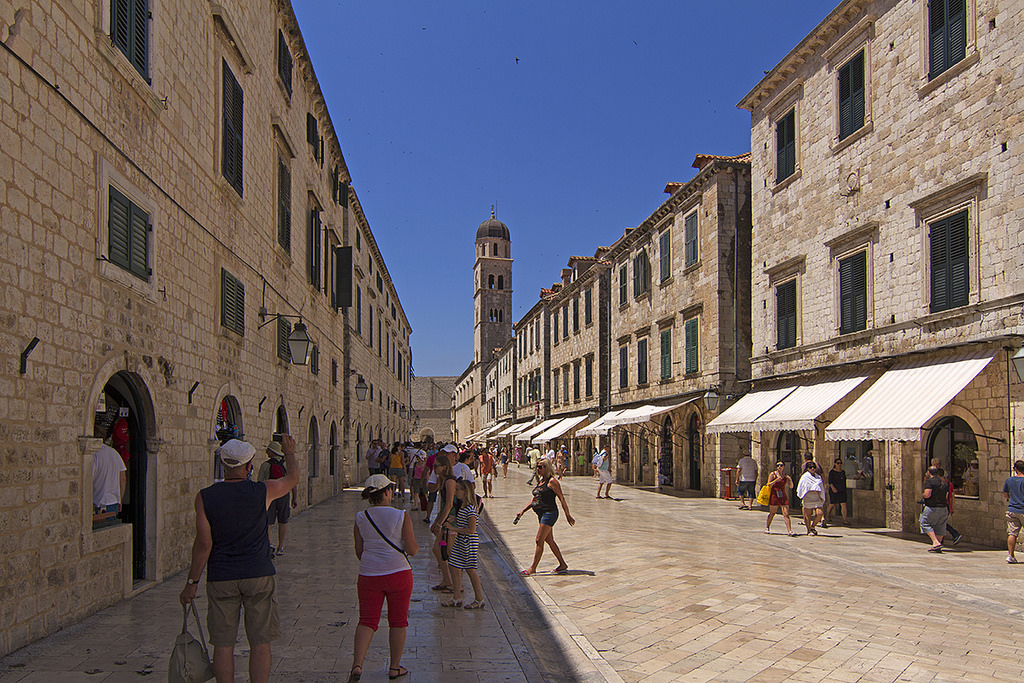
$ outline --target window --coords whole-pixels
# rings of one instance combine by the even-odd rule
[[[628,345],[620,346],[619,353],[619,388],[626,388],[628,385]]]
[[[221,325],[239,335],[244,335],[244,284],[222,268],[221,289]]]
[[[568,304],[562,308],[562,322],[563,332],[562,334],[563,338],[567,338],[569,334],[569,309]]]
[[[776,123],[776,148],[777,164],[776,183],[779,183],[794,174],[795,170],[796,152],[795,123],[795,109],[792,109]]]
[[[322,148],[318,131],[318,122],[315,116],[311,113],[307,113],[307,143],[311,146],[313,154],[315,160],[319,162]]]
[[[619,274],[619,305],[624,306],[628,304],[628,264],[624,264],[620,267]]]
[[[492,274],[488,276],[488,288],[490,289],[494,289],[495,287],[495,276]]]
[[[951,216],[929,223],[930,264],[931,276],[931,313],[966,305],[969,299],[968,210],[963,210]]]
[[[356,289],[356,333],[362,335],[362,303],[361,288],[357,286]]]
[[[580,312],[579,307],[580,302],[579,295],[572,300],[572,310],[573,332],[575,334],[580,332]]]
[[[563,396],[565,397],[565,401],[568,402],[569,400],[569,366],[565,365],[562,370],[563,388]]]
[[[279,317],[277,321],[277,354],[278,358],[286,362],[290,362],[291,358],[288,342],[288,338],[291,332],[291,324],[285,318]]]
[[[866,251],[861,251],[839,262],[840,333],[844,334],[866,329],[867,315]]]
[[[311,374],[315,375],[319,375],[319,351],[317,345],[312,345],[310,352],[309,365]]]
[[[368,309],[368,344],[372,349],[373,343],[373,312],[372,301],[371,305]]]
[[[378,271],[376,277],[376,286],[379,293],[383,293],[383,280],[378,268]]]
[[[336,359],[332,359],[331,364],[331,379],[332,385],[336,386],[338,383],[338,364]]]
[[[593,356],[587,356],[585,359],[585,395],[589,397],[593,396]]]
[[[796,280],[794,279],[776,286],[777,339],[777,349],[791,348],[796,346],[797,324]]]
[[[555,369],[553,372],[553,382],[552,386],[553,394],[553,403],[557,404],[559,401],[559,370]]]
[[[935,78],[965,58],[967,45],[967,15],[966,0],[930,0],[928,7],[929,13],[929,79]]]
[[[382,314],[378,313],[377,320],[377,344],[378,356],[382,358],[383,352],[383,342],[382,325],[382,321],[384,317]]]
[[[278,242],[286,251],[290,252],[291,228],[291,198],[290,194],[291,184],[290,170],[283,160],[279,158],[278,171]]]
[[[865,119],[865,97],[864,52],[861,51],[839,69],[839,140],[843,140],[851,134],[863,127]]]
[[[699,318],[692,318],[685,321],[684,327],[685,341],[685,374],[699,373]]]
[[[346,308],[352,306],[352,264],[353,252],[350,246],[337,246],[332,249],[334,256],[334,284],[332,300],[335,311],[341,308]]]
[[[361,233],[357,230],[355,234],[356,238],[356,247],[357,251],[361,251]]]
[[[114,0],[110,3],[111,11],[110,35],[113,45],[124,54],[135,69],[148,81],[148,30],[149,18],[148,0]]]
[[[698,262],[698,240],[697,211],[694,211],[685,218],[685,263],[686,267],[692,266]]]
[[[874,490],[874,462],[872,448],[874,441],[839,441],[837,445],[837,454],[836,459],[841,459],[849,489]]]
[[[584,324],[588,325],[592,324],[592,289],[588,288],[584,293]]]
[[[278,51],[278,74],[289,96],[292,94],[292,58],[285,38],[282,31],[279,30]]]
[[[223,135],[222,174],[241,197],[243,193],[243,91],[225,61],[222,61],[223,79]]]
[[[634,256],[633,263],[633,286],[635,298],[647,293],[650,288],[651,279],[650,275],[650,262],[646,250],[641,250]]]
[[[309,211],[308,229],[307,238],[307,255],[308,277],[310,283],[314,288],[319,288],[320,284],[320,270],[322,227],[320,215],[320,210],[314,206]]]
[[[148,214],[111,185],[109,189],[108,220],[108,260],[144,280],[149,281],[152,273],[149,262],[149,236],[152,229]]]
[[[660,272],[660,281],[663,282],[667,280],[671,277],[671,233],[667,230],[661,234],[659,242]]]
[[[580,375],[581,373],[580,362],[573,363],[573,395],[574,401],[579,401],[581,396],[581,388]]]
[[[647,373],[648,361],[648,341],[646,338],[638,339],[637,346],[637,381],[639,385],[645,385],[648,381]]]
[[[557,311],[552,315],[553,335],[553,342],[556,346],[559,342],[559,319]]]
[[[671,328],[666,328],[660,332],[661,356],[661,379],[670,379],[672,375],[672,360],[671,355],[672,339]]]
[[[980,493],[979,488],[980,482],[977,437],[968,423],[959,417],[948,417],[941,420],[929,431],[928,440],[929,463],[937,462],[946,474],[955,495],[977,497]]]

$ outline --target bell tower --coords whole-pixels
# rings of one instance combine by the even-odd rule
[[[490,218],[479,225],[475,242],[476,256],[474,264],[474,306],[475,310],[474,331],[474,362],[489,362],[495,349],[503,346],[513,337],[512,302],[512,260],[510,252],[510,235],[508,227],[496,218],[492,206]]]

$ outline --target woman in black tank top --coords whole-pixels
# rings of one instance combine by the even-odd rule
[[[556,501],[560,501],[562,509],[570,526],[575,525],[575,519],[570,515],[559,481],[553,477],[553,467],[550,461],[543,459],[537,464],[537,472],[541,482],[533,489],[533,500],[516,517],[517,522],[528,509],[533,509],[538,515],[539,525],[533,562],[529,568],[522,571],[523,576],[529,576],[535,573],[544,551],[544,544],[548,545],[559,563],[552,573],[564,573],[568,567],[553,537],[553,527],[559,516]]]

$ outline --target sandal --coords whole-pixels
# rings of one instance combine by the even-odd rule
[[[561,574],[565,573],[568,569],[568,565],[560,565],[553,569],[552,572],[554,574]]]
[[[521,575],[525,577],[529,577],[530,576],[534,573],[534,570],[528,569],[526,569],[521,571]]]
[[[446,593],[453,593],[453,588],[449,586],[442,584],[437,584],[439,585],[432,586],[430,590],[434,591]]]
[[[358,665],[352,667],[348,681],[352,682],[360,680],[362,671],[362,667]]]
[[[410,672],[404,667],[400,666],[398,667],[393,667],[389,668],[388,673],[389,679],[393,680],[406,675]],[[396,673],[392,675],[392,672],[398,672]]]
[[[472,610],[483,609],[485,605],[485,601],[479,601],[475,600],[467,605],[463,608],[467,610]]]
[[[439,604],[444,607],[462,607],[462,600],[449,600],[447,601],[443,601]]]
[[[788,535],[788,536],[792,537],[796,537],[797,535],[797,534],[793,532],[789,532]]]

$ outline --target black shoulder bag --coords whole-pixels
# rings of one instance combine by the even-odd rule
[[[394,549],[403,555],[411,569],[411,562],[406,552],[401,548],[400,548],[385,535],[383,533],[375,523],[367,510],[364,513],[367,519],[383,540],[387,543]]]

